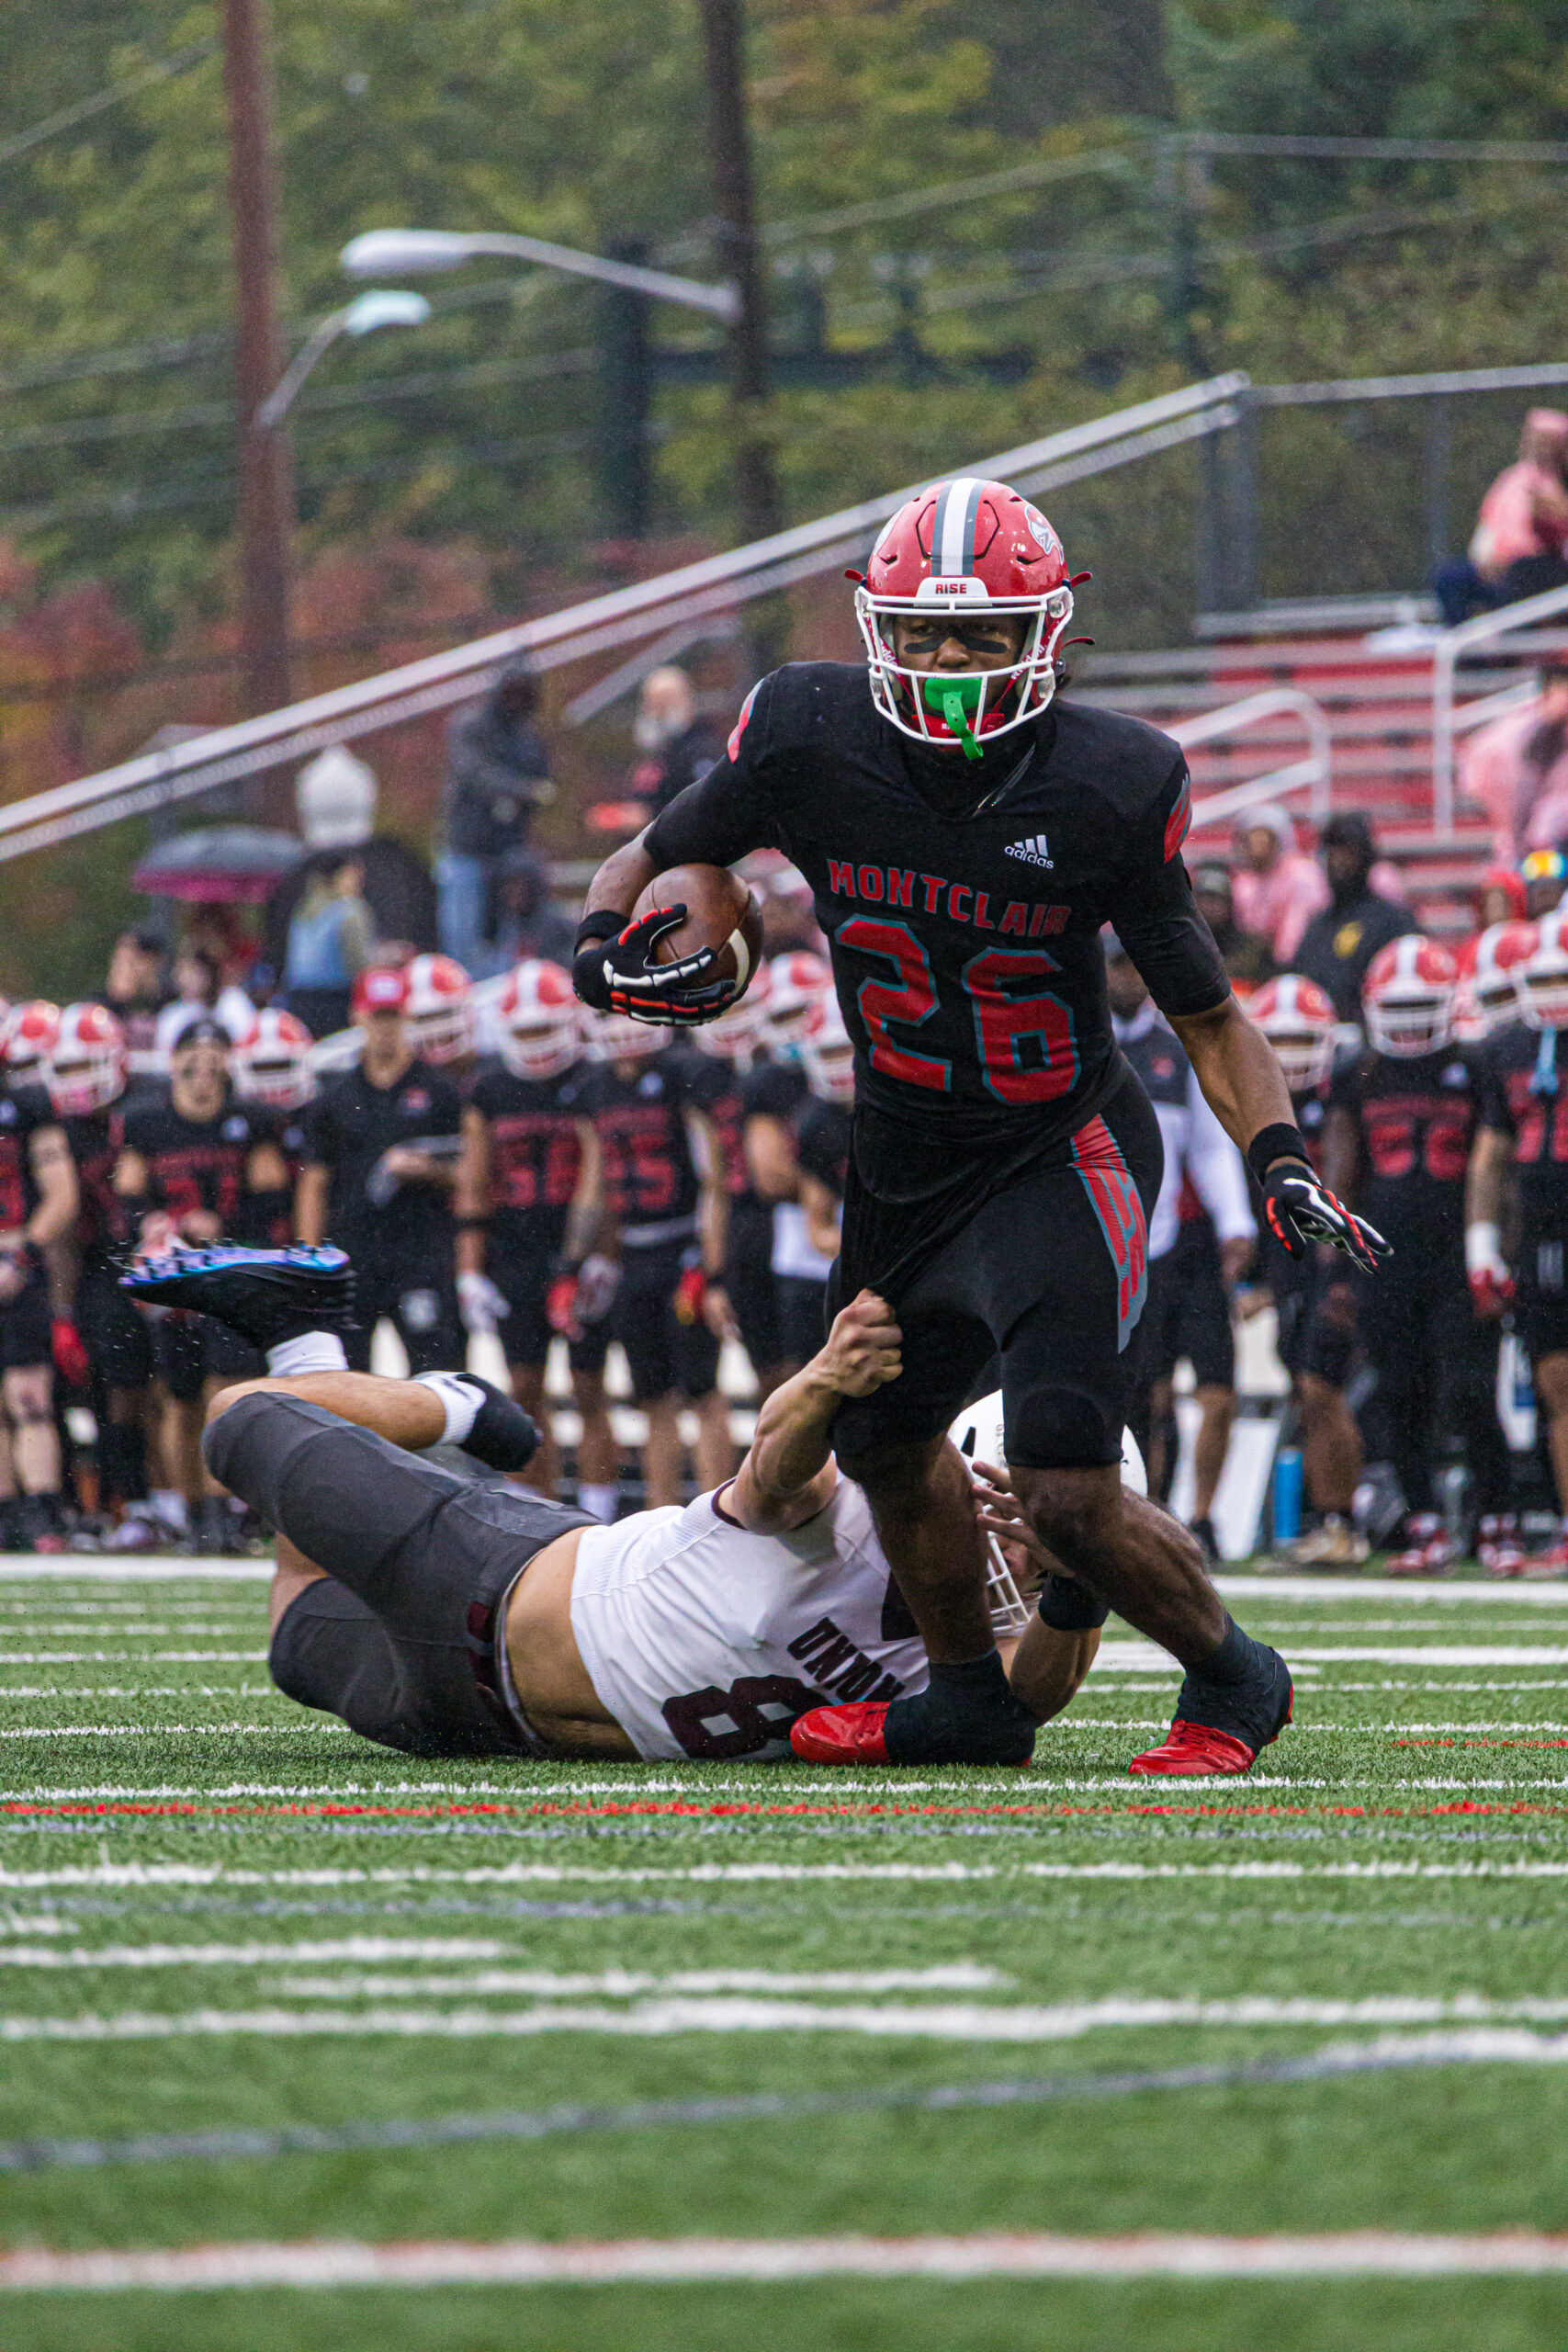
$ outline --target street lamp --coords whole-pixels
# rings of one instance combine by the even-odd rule
[[[455,269],[472,258],[493,254],[519,258],[571,275],[581,276],[714,315],[728,322],[737,316],[739,298],[733,285],[705,283],[523,235],[502,232],[454,232],[412,229],[393,229],[367,232],[353,239],[341,252],[340,265],[351,277],[417,274]]]
[[[407,291],[371,289],[319,322],[273,390],[255,410],[255,424],[268,432],[279,426],[302,386],[326,351],[341,335],[362,336],[381,327],[392,325],[418,326],[431,316],[431,305],[423,296]]]

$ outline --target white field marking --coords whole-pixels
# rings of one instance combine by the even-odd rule
[[[0,1739],[10,1740],[82,1736],[162,1738],[175,1736],[255,1736],[272,1737],[285,1736],[355,1736],[334,1720],[321,1724],[284,1722],[269,1724],[226,1723],[205,1724],[54,1724],[0,1729]]]
[[[189,1967],[232,1967],[348,1962],[372,1965],[397,1960],[476,1960],[502,1958],[508,1947],[495,1939],[353,1936],[337,1939],[246,1944],[152,1944],[39,1949],[27,1946],[0,1946],[0,1967],[60,1971]]]
[[[45,1585],[107,1582],[163,1583],[199,1579],[225,1582],[271,1581],[275,1565],[270,1559],[239,1562],[219,1557],[197,1556],[161,1559],[124,1560],[69,1555],[55,1562],[42,1561],[36,1555],[0,1555],[0,1581],[34,1582]]]
[[[163,1664],[184,1663],[265,1663],[269,1653],[265,1648],[241,1649],[172,1650],[157,1649],[140,1652],[128,1650],[60,1650],[0,1653],[0,1667],[108,1663]]]
[[[1016,1860],[995,1863],[708,1863],[660,1868],[524,1863],[454,1868],[419,1865],[359,1869],[350,1866],[252,1871],[212,1864],[116,1862],[32,1871],[0,1868],[0,1889],[72,1888],[105,1892],[158,1887],[315,1887],[627,1885],[770,1883],[947,1883],[1019,1881],[1265,1881],[1372,1880],[1497,1882],[1568,1879],[1568,1860],[1429,1863],[1398,1860],[1313,1864],[1292,1860],[1180,1864],[1124,1861],[1083,1864]]]
[[[1346,1663],[1464,1668],[1489,1667],[1568,1667],[1568,1646],[1523,1644],[1352,1644],[1330,1647],[1299,1645],[1283,1634],[1279,1636],[1291,1667]],[[1178,1663],[1152,1643],[1113,1642],[1102,1644],[1090,1677],[1102,1662],[1109,1670],[1122,1673],[1179,1674]]]
[[[672,2284],[745,2280],[769,2284],[829,2277],[917,2278],[958,2281],[985,2278],[1183,2278],[1540,2276],[1568,2273],[1568,2238],[1522,2231],[1462,2236],[1368,2231],[1312,2235],[1234,2237],[1153,2233],[1113,2238],[1072,2238],[1034,2232],[874,2238],[866,2236],[539,2242],[313,2240],[217,2244],[172,2250],[58,2252],[31,2248],[0,2256],[0,2291],[170,2291],[284,2288]]]
[[[1412,1606],[1446,1608],[1511,1603],[1541,1609],[1568,1607],[1568,1580],[1551,1583],[1521,1583],[1515,1580],[1458,1581],[1445,1583],[1372,1577],[1349,1580],[1319,1577],[1249,1577],[1221,1574],[1214,1581],[1222,1594],[1229,1598],[1269,1600],[1334,1608],[1366,1599]]]
[[[221,1698],[232,1702],[245,1699],[276,1701],[285,1695],[270,1684],[215,1686],[181,1684],[177,1685],[105,1685],[0,1686],[0,1705],[8,1701],[83,1698],[88,1696],[135,1699],[171,1697]]]
[[[627,2039],[665,2038],[690,2033],[827,2033],[960,2042],[1056,2043],[1107,2030],[1280,2028],[1487,2021],[1568,2015],[1568,2003],[1510,2004],[1392,1996],[1360,2001],[1258,1997],[1232,2000],[1126,1998],[1051,2006],[839,2004],[754,1997],[666,1997],[635,2002],[624,2008],[560,2003],[510,2011],[475,2007],[430,2009],[387,2007],[362,2009],[303,2008],[275,2003],[249,2008],[200,2007],[178,2013],[132,2011],[70,2017],[0,2017],[0,2045],[40,2042],[102,2043],[223,2037],[277,2039],[391,2038],[452,2040],[530,2038],[544,2034],[581,2033]],[[1568,2035],[1560,2035],[1535,2054],[1545,2062],[1568,2063]]]

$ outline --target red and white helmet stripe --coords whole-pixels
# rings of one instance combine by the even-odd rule
[[[311,1033],[297,1016],[280,1008],[269,1007],[260,1011],[252,1028],[234,1047],[230,1063],[238,1096],[284,1110],[301,1109],[312,1100],[319,1090],[310,1059]]]
[[[438,1065],[461,1060],[475,1052],[476,1028],[469,975],[457,960],[442,955],[426,954],[416,956],[407,967],[407,993],[403,1012],[407,1033],[417,1053],[426,1061]]]
[[[580,1008],[568,974],[558,965],[543,959],[526,959],[515,967],[496,1006],[500,1051],[506,1067],[517,1077],[543,1080],[564,1073],[582,1057],[583,1044]]]
[[[42,1071],[54,1109],[62,1116],[82,1116],[110,1106],[125,1090],[127,1056],[123,1028],[115,1014],[100,1002],[82,1001],[70,1004],[61,1012],[57,1037]]]
[[[1373,957],[1363,984],[1362,1003],[1368,1038],[1379,1051],[1399,1057],[1414,1057],[1440,1048],[1450,1038],[1452,1008],[1458,976],[1456,962],[1446,947],[1415,932],[1391,942]]]
[[[1318,985],[1300,975],[1289,972],[1264,985],[1248,1000],[1247,1014],[1269,1041],[1292,1093],[1304,1093],[1321,1085],[1329,1074],[1337,1018],[1331,1000]]]

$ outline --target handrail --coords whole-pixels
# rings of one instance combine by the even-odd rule
[[[1318,824],[1328,815],[1332,784],[1332,735],[1327,714],[1314,697],[1296,689],[1269,689],[1171,726],[1167,731],[1186,750],[1234,733],[1265,718],[1286,712],[1300,718],[1310,745],[1306,758],[1193,804],[1191,830],[1214,823],[1246,807],[1307,786],[1312,790],[1311,817]]]
[[[1455,673],[1459,661],[1473,648],[1568,610],[1568,585],[1509,605],[1441,632],[1434,645],[1432,683],[1433,830],[1442,834],[1452,831],[1455,793]]]
[[[527,652],[545,667],[671,626],[677,599],[682,617],[698,610],[725,608],[822,568],[843,546],[856,554],[923,481],[785,531],[233,726],[221,728],[0,808],[0,862],[111,820],[97,811],[107,801],[116,819],[276,764],[333,741],[479,693],[499,665]],[[1197,430],[1248,386],[1247,374],[1234,370],[976,461],[971,470],[993,478],[1029,482],[1097,469],[1095,454],[1141,456],[1180,437],[1183,420]]]

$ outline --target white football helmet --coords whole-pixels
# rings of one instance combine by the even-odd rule
[[[949,1438],[965,1459],[1006,1466],[1002,1392],[995,1391],[963,1409],[949,1429]],[[1021,1634],[1028,1625],[1032,1610],[1022,1599],[995,1534],[987,1534],[987,1597],[993,1630],[998,1636]],[[1130,1492],[1147,1497],[1146,1467],[1132,1430],[1124,1426],[1122,1449],[1122,1483]]]
[[[1524,1017],[1530,1026],[1540,1030],[1568,1028],[1568,908],[1557,908],[1540,920],[1536,946],[1518,967],[1518,992]]]
[[[767,1039],[772,1049],[787,1058],[795,1055],[809,1012],[831,986],[830,969],[823,959],[806,950],[792,950],[772,958],[768,966],[770,979],[764,1015]]]
[[[312,1040],[309,1029],[297,1016],[285,1010],[269,1006],[259,1012],[254,1025],[233,1048],[230,1064],[238,1097],[285,1110],[300,1109],[313,1100],[319,1089],[310,1057]]]
[[[1331,1001],[1320,987],[1298,974],[1287,973],[1261,987],[1247,1001],[1246,1012],[1271,1045],[1292,1094],[1305,1093],[1321,1085],[1329,1074],[1337,1017]]]
[[[742,1074],[750,1069],[766,1038],[773,967],[765,961],[761,961],[746,992],[738,1003],[714,1020],[693,1028],[690,1040],[698,1050],[711,1057],[733,1062]]]
[[[1520,970],[1539,944],[1536,925],[1511,919],[1490,926],[1477,940],[1470,979],[1471,990],[1483,1035],[1521,1018],[1521,1012]]]
[[[402,1012],[410,1042],[420,1057],[435,1066],[448,1064],[469,1057],[476,1050],[476,1030],[469,974],[455,959],[439,954],[424,954],[414,958],[407,968],[407,994]]]
[[[853,1101],[855,1081],[853,1047],[836,996],[830,989],[818,997],[808,1012],[800,1039],[800,1056],[812,1093],[823,1101],[848,1106]]]
[[[0,1052],[8,1076],[17,1082],[44,1082],[49,1058],[58,1039],[61,1019],[59,1008],[47,1000],[35,1000],[13,1005],[0,1032]]]
[[[123,1029],[117,1016],[100,1002],[85,1001],[69,1004],[61,1014],[58,1035],[43,1072],[54,1109],[62,1116],[85,1115],[111,1105],[124,1091],[127,1075],[127,1057]]]
[[[588,1057],[602,1062],[653,1056],[669,1045],[672,1034],[669,1026],[640,1022],[626,1015],[589,1012],[585,1022]]]
[[[508,1069],[520,1078],[541,1080],[562,1074],[582,1057],[583,1046],[581,1011],[568,973],[553,962],[529,958],[516,965],[495,1007],[500,1052]]]
[[[1368,1039],[1380,1053],[1397,1057],[1415,1057],[1439,1049],[1450,1040],[1453,1000],[1459,978],[1455,960],[1445,947],[1416,932],[1392,940],[1372,958],[1362,986],[1362,1006]]]

